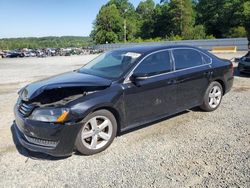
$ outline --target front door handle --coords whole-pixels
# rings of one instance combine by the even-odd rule
[[[166,84],[171,85],[176,84],[178,82],[175,80],[170,80],[166,82],[168,83]]]

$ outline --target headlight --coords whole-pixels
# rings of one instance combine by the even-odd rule
[[[34,110],[30,117],[30,119],[38,121],[47,122],[55,122],[60,123],[65,121],[69,113],[69,110],[65,108],[39,108]]]

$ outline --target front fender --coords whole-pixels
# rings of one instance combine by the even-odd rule
[[[115,116],[119,115],[118,116],[120,117],[116,117],[120,122],[118,123],[123,124],[124,122],[125,112],[124,108],[123,99],[123,92],[122,88],[112,88],[114,89],[109,89],[97,92],[93,94],[88,95],[90,96],[83,97],[74,101],[70,104],[70,108],[72,113],[72,117],[74,117],[77,122],[82,120],[89,114],[94,111],[98,109],[111,109],[117,113],[113,115]]]

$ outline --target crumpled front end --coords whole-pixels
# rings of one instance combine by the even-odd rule
[[[92,84],[80,83],[78,80],[76,83],[63,81],[58,82],[46,81],[36,82],[29,85],[20,90],[19,97],[14,109],[15,119],[15,123],[14,127],[19,141],[24,147],[32,151],[41,152],[56,156],[68,156],[72,153],[77,135],[81,127],[81,123],[80,120],[84,118],[76,115],[69,104],[77,99],[81,99],[97,91],[103,90],[109,86],[108,82],[105,84],[103,83],[91,85]],[[59,79],[53,78],[55,80]]]
[[[28,149],[32,151],[45,153],[54,156],[68,156],[72,154],[76,137],[81,126],[79,123],[75,123],[57,124],[45,122],[33,121],[26,118],[19,112],[17,104],[15,107],[15,122],[14,126],[15,132],[19,141],[21,145]]]

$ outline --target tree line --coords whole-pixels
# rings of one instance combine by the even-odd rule
[[[103,5],[99,11],[93,24],[93,28],[91,35],[95,43],[101,44],[105,43],[130,42],[155,41],[166,40],[199,39],[220,38],[243,37],[247,36],[250,40],[250,0],[159,0],[158,5],[152,0],[142,0],[136,8],[127,0],[110,0],[107,4]]]
[[[25,38],[10,38],[0,39],[0,50],[8,50],[19,49],[28,48],[33,49],[52,48],[59,48],[78,47],[89,46],[91,43],[91,38],[89,37],[68,36],[67,36],[62,36],[64,37],[45,37],[37,38],[33,37]]]

